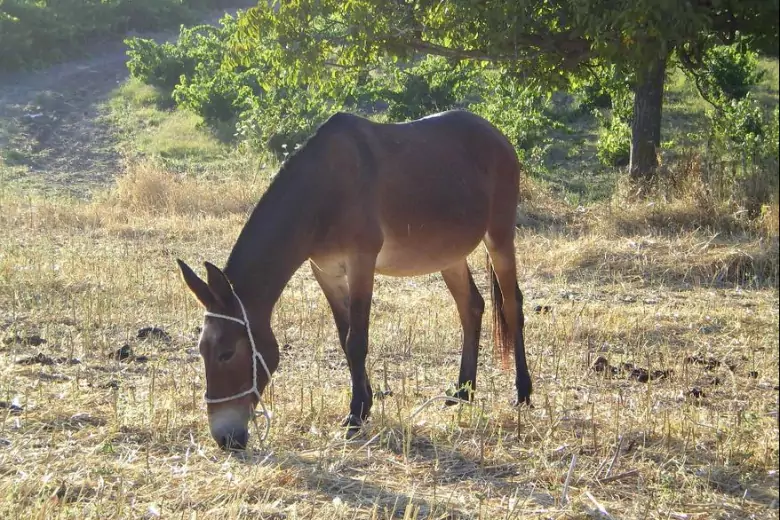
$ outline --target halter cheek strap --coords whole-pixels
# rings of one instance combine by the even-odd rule
[[[231,285],[231,290],[241,310],[242,319],[227,315],[206,311],[203,316],[226,320],[235,322],[244,326],[248,336],[252,350],[252,379],[253,383],[251,388],[231,396],[216,398],[211,398],[204,394],[204,401],[209,404],[222,403],[237,399],[254,393],[257,397],[262,410],[259,414],[266,416],[266,432],[263,438],[267,437],[268,432],[270,428],[270,414],[263,403],[258,386],[257,367],[257,362],[259,361],[267,376],[270,385],[272,378],[271,373],[261,353],[257,348],[245,308],[242,302]]]

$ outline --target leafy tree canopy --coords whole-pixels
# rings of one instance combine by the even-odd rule
[[[706,69],[708,52],[715,45],[739,41],[777,56],[779,0],[435,0],[294,0],[268,4],[262,2],[242,17],[231,43],[235,61],[250,64],[258,49],[263,49],[263,58],[273,66],[267,81],[274,84],[303,85],[322,95],[329,92],[342,95],[365,80],[367,72],[389,60],[407,63],[422,54],[443,56],[454,67],[465,62],[481,67],[489,66],[528,85],[550,90],[564,88],[585,78],[608,75],[634,93],[631,133],[630,171],[633,178],[648,178],[654,176],[661,139],[661,118],[664,81],[670,57],[676,56],[691,75]]]
[[[237,57],[250,57],[260,41],[272,52],[279,70],[310,81],[314,78],[337,77],[371,65],[384,58],[407,60],[419,54],[433,54],[450,58],[453,62],[468,60],[492,64],[502,70],[551,87],[557,87],[569,81],[572,72],[587,72],[589,67],[603,63],[615,65],[626,74],[640,72],[647,61],[678,49],[688,67],[699,66],[706,50],[714,44],[732,42],[740,35],[765,52],[777,54],[779,0],[527,0],[457,1],[293,0],[271,5],[262,2],[243,17],[233,45]]]

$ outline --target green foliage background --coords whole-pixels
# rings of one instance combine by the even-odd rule
[[[531,175],[549,178],[550,150],[556,143],[556,134],[572,133],[570,124],[592,116],[597,126],[596,158],[601,164],[591,176],[627,165],[630,148],[632,109],[631,78],[626,76],[618,64],[602,62],[590,67],[587,74],[573,75],[568,82],[569,107],[561,111],[543,85],[507,70],[477,62],[452,59],[443,56],[417,55],[405,61],[390,55],[365,66],[345,67],[335,60],[329,65],[301,72],[280,55],[273,35],[257,39],[258,45],[237,50],[236,42],[241,32],[243,12],[236,18],[226,16],[219,27],[202,26],[182,29],[177,43],[159,45],[150,40],[129,39],[129,68],[133,76],[162,90],[178,107],[195,112],[223,140],[267,152],[281,160],[301,145],[320,123],[339,109],[359,113],[380,121],[406,121],[451,108],[465,108],[485,117],[506,133]],[[748,94],[763,77],[756,52],[742,42],[729,46],[714,46],[707,52],[706,66],[691,79],[711,103],[705,124],[690,135],[695,145],[716,167],[717,177],[709,172],[706,181],[728,196],[738,193],[744,205],[767,202],[778,185],[770,173],[777,164],[776,114]],[[747,187],[761,185],[762,190]]]
[[[656,41],[679,37],[679,45],[662,49],[670,54],[669,74],[682,69],[708,104],[705,120],[682,138],[686,147],[699,150],[710,166],[704,179],[713,190],[754,206],[777,195],[777,100],[768,105],[752,93],[764,79],[756,49],[766,49],[765,36],[774,30],[755,14],[776,6],[743,1],[735,12],[756,34],[735,36],[724,46],[711,36],[722,29],[698,7],[675,18],[658,14],[682,9],[677,3],[639,2],[607,2],[572,0],[554,6],[530,0],[476,4],[468,2],[420,3],[301,1],[283,2],[278,12],[260,7],[223,18],[219,26],[182,27],[177,42],[161,44],[143,38],[129,38],[128,67],[134,77],[157,88],[170,105],[197,114],[221,140],[283,158],[300,146],[318,125],[338,110],[357,112],[379,121],[403,121],[454,108],[465,108],[486,117],[507,135],[530,173],[568,190],[626,166],[630,153],[634,85],[642,71],[636,65],[652,54]],[[52,62],[78,51],[85,43],[129,30],[151,30],[189,19],[199,10],[235,2],[221,0],[0,0],[0,71]],[[585,172],[576,172],[576,165],[551,173],[581,151],[567,150],[564,160],[552,160],[561,141],[576,135],[583,123],[595,125],[594,163],[587,163]],[[680,149],[676,133],[666,153],[673,157]]]

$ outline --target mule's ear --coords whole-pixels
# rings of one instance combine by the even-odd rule
[[[212,293],[218,300],[222,307],[226,308],[230,306],[234,299],[233,290],[229,281],[224,273],[214,265],[209,262],[204,262],[207,273],[207,281],[208,287]]]
[[[191,291],[204,307],[209,307],[213,306],[215,300],[214,296],[206,283],[196,275],[194,271],[185,263],[181,260],[177,258],[177,263],[180,269],[185,282]]]

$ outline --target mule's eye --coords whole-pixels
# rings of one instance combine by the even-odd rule
[[[221,362],[226,362],[230,360],[233,356],[235,352],[234,350],[229,350],[231,351],[226,351],[219,354],[217,359]]]

